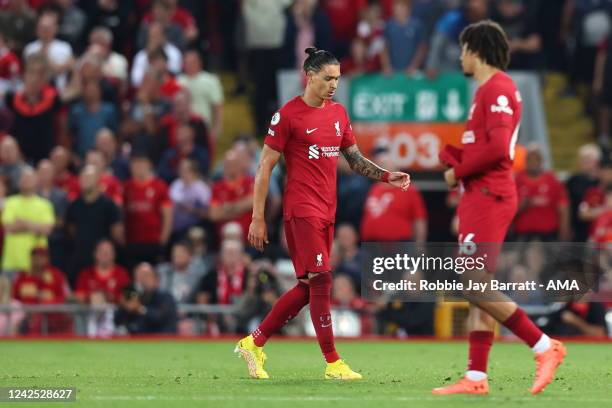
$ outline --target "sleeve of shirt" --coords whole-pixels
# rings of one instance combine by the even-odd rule
[[[269,127],[268,132],[264,140],[264,143],[274,150],[282,153],[284,150],[286,145],[290,138],[291,134],[290,118],[288,115],[286,110],[282,109],[275,113],[272,118]]]
[[[168,193],[168,188],[166,183],[160,180],[158,187],[159,196],[158,197],[159,202],[160,206],[164,208],[172,206],[172,202]]]
[[[567,191],[564,185],[555,178],[556,190],[557,201],[558,205],[562,205],[566,206],[570,203],[569,202]]]
[[[218,77],[218,76],[215,75],[210,89],[211,95],[211,100],[213,104],[220,104],[224,102],[223,89],[220,81]]]
[[[511,90],[505,88],[491,87],[483,94],[482,101],[485,111],[484,119],[486,132],[489,132],[493,129],[500,127],[505,127],[513,130],[514,124],[515,107],[513,103],[513,96]]]
[[[2,212],[2,224],[5,225],[12,223],[15,220],[16,216],[15,209],[15,205],[13,205],[13,201],[14,200],[8,199]]]
[[[348,114],[344,108],[344,113],[346,117],[346,124],[342,137],[341,146],[341,150],[342,150],[356,144],[356,140],[353,134],[352,125]]]
[[[37,221],[42,223],[45,224],[51,225],[55,223],[55,216],[52,204],[49,201],[45,199],[42,203],[42,209],[38,215],[38,217]]]

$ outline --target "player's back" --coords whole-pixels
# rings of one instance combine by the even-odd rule
[[[507,152],[503,159],[487,170],[464,180],[464,186],[466,193],[477,190],[502,197],[516,197],[516,187],[513,175],[512,164],[519,130],[522,111],[522,102],[520,94],[512,78],[507,74],[500,71],[493,76],[477,90],[469,115],[468,121],[462,139],[464,155],[473,149],[477,150],[487,148],[490,137],[496,137],[490,132],[497,128],[505,128],[511,132],[512,136],[507,147]]]
[[[341,150],[355,143],[347,112],[341,104],[327,100],[322,108],[318,108],[307,105],[301,97],[297,96],[288,102],[273,116],[265,143],[273,149],[283,153],[287,167],[287,182],[284,197],[284,215],[286,219],[293,217],[318,217],[331,221],[335,218],[337,162]]]

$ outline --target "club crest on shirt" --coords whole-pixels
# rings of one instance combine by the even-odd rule
[[[497,99],[497,105],[492,105],[491,108],[491,112],[496,113],[505,113],[511,115],[513,115],[513,110],[509,106],[509,102],[508,98],[504,95],[500,95]]]
[[[336,136],[341,136],[340,123],[339,121],[336,121],[334,125],[335,125],[336,132]]]
[[[322,255],[323,257],[322,253],[318,253],[316,256],[316,266],[318,267],[322,266],[323,262]]]

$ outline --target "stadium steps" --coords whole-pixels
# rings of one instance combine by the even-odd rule
[[[233,92],[236,87],[236,75],[226,72],[222,72],[219,76],[223,87],[225,99],[223,125],[223,134],[217,140],[215,155],[215,162],[221,159],[226,150],[230,147],[232,140],[237,136],[241,134],[253,134],[255,128],[248,98],[246,94],[238,96],[233,95]]]
[[[550,73],[545,76],[543,95],[547,119],[552,155],[556,170],[572,170],[576,168],[576,154],[578,147],[585,143],[592,142],[594,132],[592,120],[584,113],[582,100],[577,96],[567,96],[563,95],[567,85],[566,79],[562,74]]]

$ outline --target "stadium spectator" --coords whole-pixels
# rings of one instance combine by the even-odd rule
[[[248,174],[245,163],[240,161],[240,156],[233,150],[229,150],[224,157],[223,177],[212,184],[212,196],[209,214],[211,221],[215,222],[219,233],[226,223],[234,221],[239,223],[242,227],[246,238],[251,220],[254,177]]]
[[[525,171],[517,174],[516,180],[519,204],[517,215],[514,221],[514,231],[518,240],[525,241],[537,240],[546,241],[554,241],[558,240],[566,242],[570,239],[570,233],[568,200],[565,188],[556,177],[554,173],[543,169],[543,157],[539,146],[530,146],[527,155],[527,166]]]
[[[37,162],[42,159],[48,157],[51,150],[56,142],[55,127],[55,122],[58,110],[61,106],[61,100],[56,89],[48,84],[47,71],[47,66],[45,58],[42,54],[31,54],[26,60],[24,76],[24,84],[23,89],[14,93],[10,92],[6,94],[6,105],[12,112],[14,116],[12,131],[26,159]]]
[[[459,36],[461,32],[467,25],[487,18],[489,9],[488,0],[465,0],[461,8],[449,11],[440,18],[437,23],[434,31],[430,40],[429,50],[426,65],[426,72],[430,77],[434,77],[440,72],[459,70],[461,50],[459,42]]]
[[[95,148],[104,155],[105,160],[113,174],[116,177],[122,182],[126,181],[130,177],[129,162],[121,153],[118,148],[116,136],[111,130],[104,128],[99,131],[96,137],[96,143]]]
[[[555,335],[562,336],[585,336],[602,339],[607,337],[606,308],[602,303],[591,301],[585,299],[575,302],[569,302],[559,311],[548,317],[547,331]]]
[[[95,27],[91,32],[89,36],[89,47],[86,53],[96,54],[100,56],[102,60],[102,72],[104,76],[112,81],[120,84],[120,89],[124,88],[128,80],[128,63],[126,58],[121,54],[116,52],[112,49],[113,39],[113,32],[105,27]]]
[[[48,243],[51,261],[52,265],[59,267],[62,270],[66,270],[66,264],[65,260],[67,256],[66,250],[65,219],[66,214],[69,203],[67,194],[54,184],[55,177],[54,172],[54,168],[50,160],[46,159],[40,161],[37,167],[38,183],[38,195],[46,199],[52,204],[55,218],[55,224],[48,238]]]
[[[19,58],[9,47],[6,40],[6,34],[0,31],[0,95],[5,93],[8,91],[14,91],[20,83],[21,67],[21,62]]]
[[[337,227],[336,234],[336,239],[333,244],[337,247],[339,259],[335,269],[338,272],[344,273],[351,278],[356,286],[361,287],[361,265],[363,257],[359,247],[359,237],[356,229],[351,224],[341,224]]]
[[[422,22],[413,15],[412,10],[412,0],[394,0],[393,9],[393,17],[386,22],[384,31],[385,41],[385,48],[382,54],[382,64],[384,72],[388,74],[395,72],[404,72],[408,75],[413,75],[420,69],[425,59],[427,51],[427,45],[425,35],[425,28]]]
[[[210,271],[203,277],[198,286],[197,302],[200,304],[217,304],[226,305],[235,303],[242,294],[245,288],[247,277],[247,272],[244,257],[244,248],[240,241],[232,240],[224,240],[221,245],[219,264],[216,268]]]
[[[511,57],[510,62],[509,69],[522,70],[526,70],[535,69],[541,66],[541,60],[542,38],[539,29],[539,23],[537,18],[538,8],[542,6],[537,2],[529,2],[525,0],[499,0],[493,3],[492,18],[501,25],[509,39]]]
[[[123,204],[123,186],[120,180],[112,174],[109,168],[102,152],[95,150],[90,150],[87,154],[85,164],[95,166],[97,172],[100,176],[99,182],[100,191],[108,197],[111,198],[116,205],[121,208]]]
[[[369,191],[363,212],[361,224],[361,240],[366,241],[413,241],[419,244],[424,244],[427,239],[427,212],[424,201],[419,191],[412,184],[406,192],[394,188],[386,183],[375,183]],[[394,172],[397,168],[386,148],[376,148],[373,155],[375,162]]]
[[[587,240],[589,223],[581,220],[579,217],[579,206],[583,199],[587,190],[596,186],[599,182],[600,164],[602,156],[601,150],[597,145],[591,144],[581,146],[578,152],[578,172],[572,175],[566,183],[566,185],[570,201],[571,223],[573,234],[573,240],[577,242],[583,242]]]
[[[334,315],[334,319],[337,323],[334,331],[339,336],[347,336],[354,337],[364,335],[372,334],[373,323],[371,318],[368,313],[368,306],[365,300],[360,297],[357,292],[354,279],[346,274],[341,273],[334,276],[332,291],[332,304]]]
[[[309,0],[296,0],[287,13],[287,20],[284,35],[282,55],[282,67],[301,70],[306,56],[304,49],[313,45],[320,49],[331,49],[332,45],[331,41],[331,26],[329,18],[319,5],[317,1]]]
[[[163,28],[165,36],[169,42],[181,49],[184,49],[186,41],[181,26],[173,21],[172,20],[172,15],[175,10],[167,0],[153,0],[151,7],[151,11],[148,15],[149,18],[144,19],[141,23],[137,38],[136,44],[138,48],[144,48],[147,42],[149,27],[153,24],[158,24]]]
[[[222,126],[223,122],[223,108],[224,98],[222,84],[217,76],[204,70],[201,55],[197,50],[192,49],[185,52],[183,60],[183,68],[184,72],[177,77],[179,84],[189,91],[191,98],[193,112],[200,116],[205,122],[210,130],[210,137],[211,141],[219,139],[222,135],[223,130]]]
[[[179,164],[178,169],[179,177],[170,185],[169,194],[173,204],[173,221],[172,225],[173,241],[177,239],[183,238],[189,229],[199,224],[205,216],[207,218],[211,197],[211,189],[199,176],[197,164],[188,159],[182,159]]]
[[[607,39],[599,45],[596,61],[593,83],[593,91],[598,103],[597,120],[598,142],[603,146],[610,148],[610,129],[612,118],[610,115],[610,111],[612,104],[612,35],[609,35]]]
[[[366,48],[366,60],[376,60],[380,65],[380,58],[385,46],[384,31],[385,25],[385,21],[382,14],[382,9],[380,4],[376,2],[371,2],[365,10],[363,11],[362,16],[357,26],[357,30],[356,37],[353,42],[360,40]],[[343,65],[343,72],[345,69]]]
[[[154,268],[150,264],[141,263],[134,270],[136,290],[127,288],[123,291],[118,309],[115,315],[115,323],[117,327],[121,327],[131,334],[171,334],[177,332],[177,323],[178,319],[176,303],[171,294],[160,289],[159,284],[159,278]]]
[[[355,38],[351,44],[350,53],[349,57],[343,60],[341,63],[343,75],[358,75],[378,72],[381,68],[381,62],[380,55],[376,55],[372,57],[369,57],[366,42],[359,38]]]
[[[254,87],[254,93],[252,99],[252,104],[256,131],[258,135],[264,135],[267,131],[269,121],[278,106],[277,95],[276,72],[280,66],[280,59],[286,23],[285,9],[291,4],[291,0],[280,0],[272,2],[262,2],[258,0],[243,0],[242,5],[242,14],[245,30],[244,42],[248,55],[249,71]]]
[[[236,313],[237,321],[236,331],[240,333],[247,333],[256,329],[259,324],[269,311],[274,303],[280,295],[280,286],[277,277],[277,273],[271,263],[266,260],[259,260],[249,264],[244,292],[239,301],[237,306],[238,310]]]
[[[198,284],[207,271],[204,264],[198,257],[194,257],[188,243],[184,242],[178,242],[172,246],[171,255],[171,262],[162,264],[157,267],[157,272],[160,279],[160,287],[162,290],[170,293],[178,303],[194,303]]]
[[[338,187],[337,192],[338,202],[336,218],[336,223],[340,224],[345,223],[349,223],[359,230],[366,200],[372,184],[370,180],[355,173],[351,170],[348,163],[341,155],[338,160]]]
[[[7,7],[0,14],[0,25],[6,36],[7,44],[17,55],[21,55],[24,46],[32,40],[35,32],[36,22],[36,14],[28,4],[28,0],[9,0]]]
[[[128,258],[127,262],[128,266],[136,265],[142,262],[157,263],[163,254],[163,249],[170,237],[173,217],[172,210],[172,204],[169,197],[166,183],[157,177],[153,171],[151,161],[147,156],[134,154],[131,159],[131,170],[132,178],[124,184],[125,195],[124,200],[125,205],[124,209],[125,215],[127,251]]]
[[[100,191],[99,182],[100,176],[95,167],[87,164],[80,172],[80,196],[69,205],[66,216],[67,233],[73,243],[72,248],[73,252],[68,269],[68,280],[74,285],[79,271],[93,263],[92,255],[98,242],[104,239],[111,239],[117,244],[122,244],[124,240],[124,233],[120,210],[113,201]]]
[[[0,176],[3,180],[9,194],[13,194],[17,192],[20,178],[23,171],[29,167],[22,159],[16,140],[10,136],[5,136],[0,142]]]
[[[113,244],[110,240],[103,239],[95,246],[94,261],[93,265],[87,267],[81,270],[78,275],[75,291],[75,295],[80,302],[89,304],[92,300],[92,296],[97,293],[103,296],[106,302],[116,304],[119,300],[123,289],[130,284],[130,278],[127,270],[115,262],[116,258],[115,250]]]
[[[186,41],[194,41],[198,36],[199,32],[194,18],[192,14],[188,9],[178,6],[178,0],[164,0],[164,6],[169,8],[170,22],[179,26]],[[148,23],[154,20],[154,11],[150,11],[144,15],[143,22]]]
[[[608,185],[612,184],[612,164],[608,163],[601,168],[599,172],[599,183],[596,185],[587,189],[578,208],[578,218],[582,221],[588,223],[588,230],[589,234],[593,234],[594,220],[605,210],[605,191]]]
[[[133,34],[136,27],[134,27],[134,5],[132,1],[106,0],[100,0],[96,1],[81,2],[81,6],[87,15],[88,27],[88,33],[94,27],[105,27],[113,33],[113,43],[112,48],[116,51],[124,53],[132,51],[131,46],[133,43]]]
[[[83,85],[83,94],[81,100],[77,102],[70,108],[69,120],[69,127],[71,132],[74,151],[83,159],[86,153],[94,147],[96,136],[99,130],[104,128],[108,128],[114,131],[118,128],[118,113],[114,105],[103,101],[101,91],[100,83],[95,81],[89,81]]]
[[[162,156],[158,169],[159,176],[169,184],[178,177],[178,168],[179,164],[182,159],[188,159],[194,162],[197,166],[198,172],[204,176],[208,174],[209,162],[209,153],[205,148],[196,144],[195,141],[194,129],[188,125],[180,124],[176,130],[176,145],[165,150]]]
[[[194,133],[194,139],[197,145],[207,150],[210,157],[213,150],[214,144],[214,140],[209,133],[208,127],[202,118],[196,113],[192,109],[191,90],[185,89],[180,89],[173,96],[172,112],[160,119],[160,134],[156,139],[156,149],[161,152],[168,148],[176,147],[177,143],[177,133],[180,126],[188,126],[192,128]],[[207,175],[208,169],[202,175]]]
[[[329,50],[336,56],[341,59],[345,57],[348,53],[350,43],[355,35],[360,13],[364,10],[367,5],[367,0],[321,0],[321,6],[333,24],[331,25],[332,33],[332,38],[334,42],[334,48]]]
[[[131,77],[132,86],[139,87],[143,81],[145,74],[151,65],[154,55],[161,50],[166,57],[168,70],[173,74],[177,74],[181,71],[182,65],[182,55],[180,50],[174,45],[167,41],[164,31],[163,26],[158,23],[153,23],[149,25],[146,47],[140,50],[135,56],[132,64]]]
[[[601,244],[612,242],[612,185],[608,184],[605,188],[604,195],[604,201],[599,215],[595,218],[589,239],[593,242]]]
[[[55,185],[64,191],[67,195],[69,200],[72,201],[78,197],[80,192],[79,179],[77,176],[70,171],[70,164],[71,160],[70,153],[64,146],[57,146],[51,151],[50,158],[54,171]]]
[[[31,266],[31,250],[38,246],[47,247],[47,239],[53,228],[55,221],[52,205],[49,201],[37,195],[37,176],[33,169],[27,169],[22,172],[19,183],[19,193],[8,197],[5,201],[2,213],[2,222],[5,232],[2,261],[2,268],[5,273],[10,273],[22,270],[29,270]]]
[[[56,12],[59,23],[58,32],[58,36],[69,43],[73,49],[79,50],[82,49],[83,33],[84,35],[87,22],[87,18],[84,12],[75,4],[77,0],[53,0],[53,9],[47,9]]]
[[[37,40],[26,45],[23,53],[25,59],[34,54],[43,53],[47,59],[51,71],[56,81],[56,84],[59,89],[63,89],[67,83],[67,75],[71,68],[74,61],[72,48],[69,43],[56,38],[58,30],[58,26],[57,15],[53,13],[43,13],[38,19],[36,28]]]

